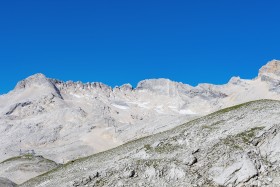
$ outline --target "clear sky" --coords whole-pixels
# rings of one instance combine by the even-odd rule
[[[40,72],[49,77],[66,80],[89,82],[99,81],[114,87],[129,82],[135,87],[138,81],[149,78],[165,78],[194,85],[203,82],[222,84],[228,82],[231,76],[240,76],[244,78],[252,78],[256,76],[259,68],[271,59],[280,59],[280,26],[279,1],[263,0],[168,0],[129,0],[125,1],[121,0],[63,0],[1,0],[0,5],[0,93],[5,93],[12,89],[18,81],[36,73]]]

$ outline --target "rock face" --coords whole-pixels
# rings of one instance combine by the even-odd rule
[[[223,167],[215,167],[211,169],[212,172],[217,174],[213,176],[213,180],[216,184],[226,186],[242,183],[246,182],[255,177],[258,175],[258,171],[252,160],[245,154],[243,155],[237,155],[237,157],[235,161],[230,165],[226,167],[222,166]]]
[[[130,142],[118,147],[74,162],[61,167],[47,174],[35,178],[21,185],[21,187],[82,186],[157,186],[239,186],[279,186],[280,182],[279,177],[280,171],[279,167],[280,161],[279,153],[280,147],[278,138],[280,133],[280,128],[279,124],[280,116],[280,102],[271,100],[260,100],[239,105],[221,110],[204,117],[199,118],[168,131]]]
[[[279,93],[280,91],[280,61],[276,60],[272,60],[266,65],[262,67],[259,71],[259,73],[258,78],[262,80],[263,81],[268,83],[270,88],[268,89],[271,91]]]
[[[59,163],[65,163],[75,159],[110,149],[136,139],[171,129],[183,123],[226,107],[254,100],[265,99],[280,100],[279,61],[273,60],[260,69],[259,76],[252,80],[245,80],[238,77],[232,78],[228,83],[223,85],[201,84],[195,87],[165,79],[152,79],[140,81],[136,88],[128,84],[118,87],[112,88],[102,83],[95,82],[91,83],[74,82],[70,81],[65,82],[48,78],[41,74],[33,75],[18,83],[14,90],[0,97],[0,162],[19,155],[20,150],[34,150],[36,154]],[[185,165],[194,165],[194,160],[190,159]],[[145,156],[149,156],[145,152],[139,152]]]
[[[259,76],[266,75],[273,75],[280,76],[280,61],[278,60],[273,60],[269,62],[259,70]]]

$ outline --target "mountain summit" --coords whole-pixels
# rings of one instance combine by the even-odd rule
[[[280,76],[280,61],[278,60],[273,60],[269,62],[265,65],[259,70],[259,76],[265,75],[269,75],[274,74],[272,75]]]
[[[46,76],[40,73],[36,74],[35,74],[21,81],[16,85],[15,89],[20,89],[33,86],[34,85],[40,86],[44,86],[46,87],[51,85],[51,84],[48,78],[46,78]]]

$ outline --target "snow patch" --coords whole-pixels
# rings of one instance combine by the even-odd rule
[[[77,98],[81,98],[83,97],[77,94],[72,94],[74,93],[70,94]]]
[[[127,106],[115,104],[113,104],[111,105],[119,109],[126,110],[130,108]]]
[[[164,113],[163,109],[163,105],[159,105],[161,106],[157,106],[155,109],[156,112],[160,114],[163,114]]]
[[[177,107],[175,106],[167,106],[171,109],[177,109]]]
[[[128,102],[128,103],[137,105],[142,108],[149,109],[149,107],[145,106],[151,103],[149,102]]]
[[[182,114],[187,114],[192,115],[196,114],[196,113],[188,109],[186,110],[180,110],[179,113]]]

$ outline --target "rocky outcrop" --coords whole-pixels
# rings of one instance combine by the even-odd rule
[[[19,82],[16,86],[14,90],[15,91],[19,91],[30,88],[35,87],[41,87],[47,90],[52,94],[62,99],[63,99],[58,89],[52,82],[50,79],[46,78],[46,76],[40,73],[33,75]],[[47,93],[43,93],[41,94],[45,94]]]
[[[278,60],[272,60],[262,67],[261,68],[259,71],[259,75],[258,75],[259,77],[265,75],[273,75],[280,76],[280,61]]]
[[[213,181],[217,184],[223,186],[234,186],[241,183],[245,183],[247,182],[254,177],[258,175],[258,171],[255,166],[252,160],[246,155],[237,155],[236,159],[232,164],[228,166],[216,167],[210,169],[210,172],[216,173],[213,177]]]

